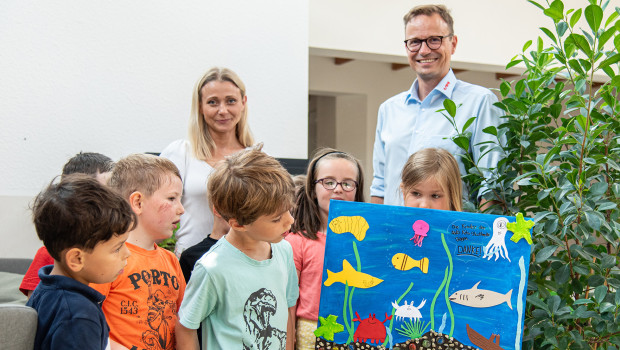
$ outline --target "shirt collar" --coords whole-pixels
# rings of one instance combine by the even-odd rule
[[[439,83],[427,97],[428,98],[435,90],[439,93],[444,94],[447,98],[451,98],[453,90],[456,84],[457,80],[451,68],[449,71]],[[409,104],[410,102],[414,102],[421,103],[418,94],[418,79],[416,78],[411,87],[405,99],[405,104]]]
[[[38,275],[43,284],[48,288],[60,288],[66,290],[74,291],[81,294],[96,303],[102,303],[106,297],[94,289],[69,277],[57,275],[50,275],[54,265],[49,265],[41,268],[39,271]]]

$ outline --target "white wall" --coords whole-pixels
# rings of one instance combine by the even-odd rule
[[[4,226],[0,234],[0,256],[31,257],[38,246],[26,207],[30,198],[42,189],[61,169],[66,160],[81,150],[99,152],[116,159],[134,152],[159,152],[171,141],[185,137],[193,84],[212,65],[228,66],[238,73],[247,86],[250,125],[257,140],[265,142],[265,150],[274,156],[292,158],[305,158],[307,153],[308,39],[308,0],[226,1],[198,0],[176,2],[160,1],[5,0],[0,3],[0,153],[3,165],[0,169],[0,210],[0,219]]]

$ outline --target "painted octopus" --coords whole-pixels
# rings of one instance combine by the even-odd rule
[[[409,240],[413,240],[415,245],[421,248],[424,237],[426,237],[429,230],[429,224],[422,220],[417,220],[413,225],[412,227],[414,231],[414,236]]]
[[[493,223],[493,233],[491,238],[489,242],[484,249],[484,253],[483,258],[490,260],[493,255],[495,256],[495,262],[500,256],[505,259],[506,259],[510,262],[505,242],[505,237],[507,230],[508,218],[500,217],[495,219]]]

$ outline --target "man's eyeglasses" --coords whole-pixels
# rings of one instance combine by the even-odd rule
[[[341,182],[339,182],[332,178],[325,178],[314,181],[315,185],[317,183],[321,183],[323,187],[327,190],[333,190],[339,185],[341,185],[341,188],[345,191],[349,192],[355,190],[357,186],[357,182],[353,180],[345,180]]]
[[[404,41],[405,45],[409,51],[413,52],[417,52],[420,50],[423,43],[426,43],[429,49],[434,50],[441,48],[443,38],[448,38],[453,36],[453,34],[443,36],[431,36],[425,39],[420,39],[416,38],[408,39]]]

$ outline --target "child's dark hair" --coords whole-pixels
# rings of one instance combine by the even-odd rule
[[[85,174],[71,174],[62,177],[58,183],[53,182],[35,198],[32,206],[33,220],[38,236],[43,242],[49,253],[56,261],[61,261],[61,255],[64,250],[75,247],[91,252],[98,243],[107,241],[113,237],[134,229],[137,223],[137,219],[128,202],[110,188],[100,183],[92,177]]]
[[[84,152],[80,152],[66,162],[63,168],[62,175],[64,176],[76,173],[81,173],[91,175],[96,175],[99,173],[103,173],[112,171],[114,164],[112,159],[100,153]]]
[[[251,224],[262,215],[271,215],[291,208],[293,204],[294,190],[294,184],[290,175],[276,159],[262,152],[262,144],[234,153],[218,163],[210,176],[207,184],[209,201],[213,203],[213,207],[224,220],[234,219],[241,225]]]
[[[320,210],[318,204],[315,188],[315,182],[317,179],[318,169],[321,162],[331,159],[345,159],[356,165],[358,173],[356,192],[354,201],[359,202],[364,202],[364,179],[362,167],[359,161],[350,154],[330,148],[319,148],[315,153],[313,158],[309,164],[305,183],[296,192],[297,195],[293,212],[293,216],[295,220],[291,228],[291,232],[299,233],[305,237],[313,240],[317,240],[317,232],[321,229]]]

